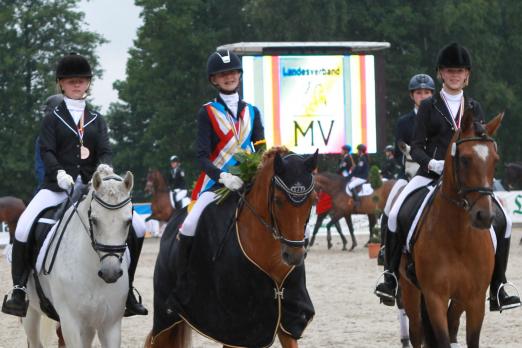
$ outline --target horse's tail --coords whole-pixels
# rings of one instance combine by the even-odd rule
[[[182,348],[188,348],[192,347],[192,330],[190,326],[183,321],[173,327],[172,327],[161,332],[153,338],[152,336],[152,332],[147,336],[144,347],[147,348],[177,347]]]
[[[421,296],[421,317],[422,325],[424,336],[425,343],[427,347],[437,347],[437,340],[434,332],[433,329],[426,306],[424,296]]]

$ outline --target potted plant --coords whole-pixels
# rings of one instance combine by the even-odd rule
[[[376,225],[373,229],[368,244],[368,248],[369,258],[377,258],[379,251],[381,247],[380,228],[380,226]]]

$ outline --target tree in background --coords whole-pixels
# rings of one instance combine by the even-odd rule
[[[9,195],[19,196],[28,200],[35,187],[36,181],[34,174],[34,142],[38,133],[42,116],[42,105],[48,96],[55,93],[55,66],[60,57],[70,52],[77,52],[87,57],[93,66],[97,67],[97,59],[93,53],[96,47],[105,41],[98,34],[81,29],[85,27],[83,20],[84,15],[75,9],[76,0],[56,0],[52,1],[34,0],[24,0],[16,1],[0,0],[0,148],[2,152],[0,163],[0,196]],[[95,69],[95,75],[100,76],[100,71]]]

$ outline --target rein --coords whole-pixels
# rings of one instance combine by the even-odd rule
[[[453,172],[452,174],[456,185],[458,199],[456,199],[443,195],[444,198],[467,211],[470,211],[477,202],[484,196],[493,196],[493,189],[490,187],[465,187],[460,180],[459,171],[460,173],[460,163],[458,155],[458,146],[463,143],[472,141],[481,142],[493,142],[496,150],[496,143],[494,139],[484,133],[480,136],[475,136],[460,139],[460,130],[456,141],[451,146],[451,155],[454,159]],[[469,199],[466,196],[471,193],[478,193],[479,197],[470,203]]]
[[[314,183],[313,179],[311,185],[307,188],[302,185],[295,185],[289,188],[287,186],[279,176],[275,175],[272,178],[269,190],[268,210],[270,214],[270,223],[266,222],[265,220],[248,201],[246,197],[245,191],[239,193],[240,197],[240,202],[244,203],[245,205],[265,228],[272,233],[275,240],[278,240],[282,243],[290,247],[297,248],[303,247],[305,244],[305,239],[299,240],[292,240],[285,238],[278,225],[274,210],[274,203],[273,205],[275,190],[276,186],[284,192],[294,206],[299,206],[304,203],[314,189]]]

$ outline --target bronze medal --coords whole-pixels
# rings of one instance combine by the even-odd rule
[[[80,148],[80,155],[81,159],[87,159],[89,157],[90,153],[89,149],[86,147],[82,145]]]

